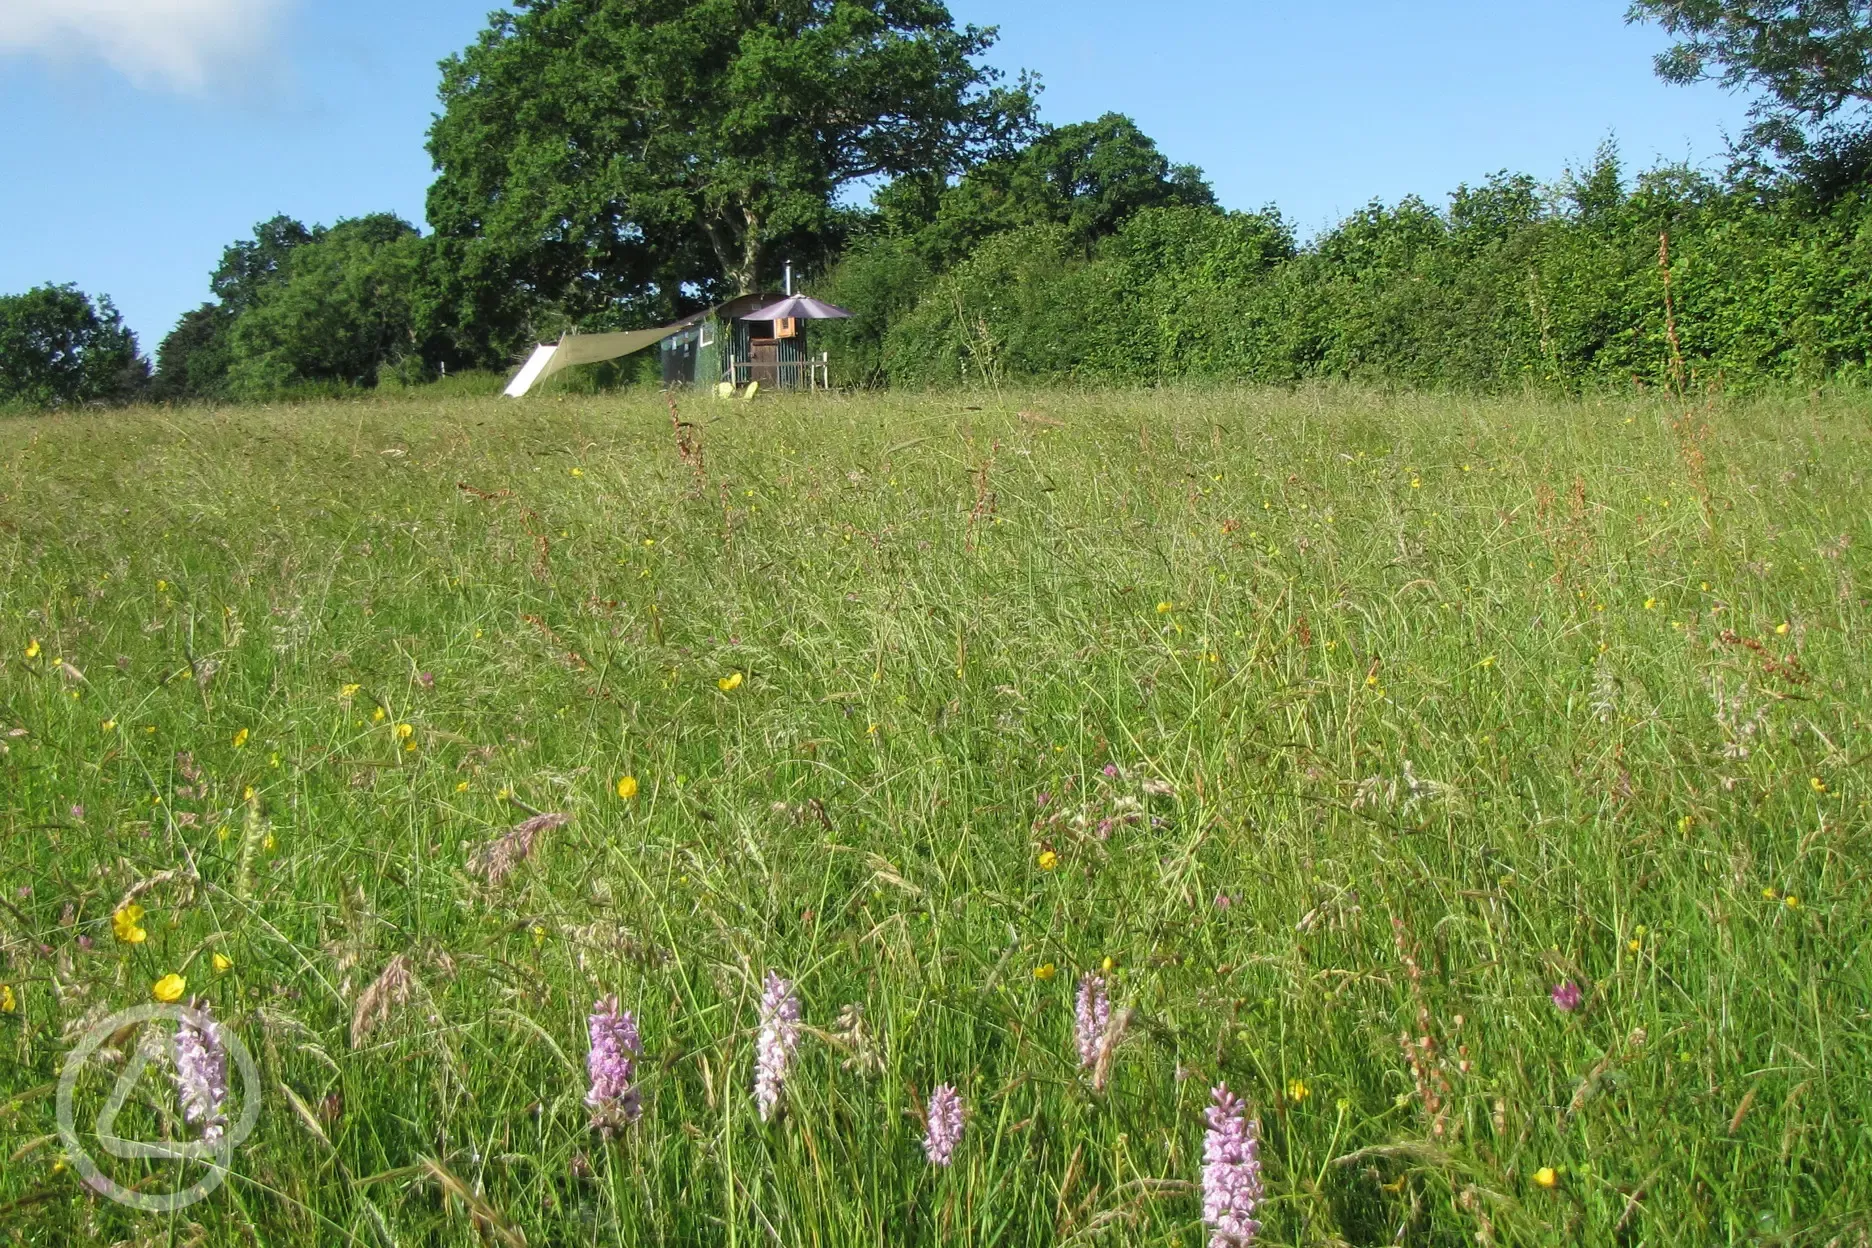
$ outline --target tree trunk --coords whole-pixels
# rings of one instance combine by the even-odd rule
[[[703,222],[724,275],[735,285],[738,295],[757,293],[767,250],[764,234],[764,219],[754,211],[743,208],[739,213],[741,220],[737,223],[730,212]]]
[[[765,256],[764,223],[760,216],[750,210],[744,210],[746,225],[742,241],[742,265],[737,277],[742,295],[756,293]]]

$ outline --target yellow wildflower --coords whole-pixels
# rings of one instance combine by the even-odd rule
[[[1828,792],[1828,787],[1824,781],[1818,777],[1812,777],[1810,780],[1810,786],[1816,794],[1824,794]]]
[[[1776,890],[1771,886],[1765,886],[1761,891],[1762,897],[1767,900],[1777,900],[1779,895]]]
[[[1790,632],[1790,623],[1784,622],[1776,627],[1775,631],[1777,635],[1785,636]]]
[[[1311,1094],[1308,1086],[1302,1079],[1296,1078],[1289,1081],[1286,1088],[1288,1099],[1297,1104],[1305,1101]]]
[[[116,939],[123,943],[140,944],[146,942],[148,933],[139,923],[146,911],[140,905],[133,903],[116,911],[112,917],[112,929]]]
[[[1174,603],[1167,601],[1161,601],[1156,604],[1156,610],[1158,614],[1169,614],[1174,608]]]
[[[183,976],[171,972],[155,982],[152,987],[152,996],[160,1002],[172,1004],[180,1000],[186,991],[187,981]]]
[[[1794,909],[1799,909],[1802,904],[1798,896],[1789,893],[1784,900],[1787,907]]]
[[[406,723],[398,723],[395,728],[395,734],[398,739],[406,741],[410,740],[414,733],[413,725]]]
[[[340,696],[345,699],[349,699],[356,695],[361,689],[361,685],[356,683],[349,683],[341,686]]]
[[[460,781],[455,787],[455,791],[458,793],[466,792],[470,787],[469,781]]]
[[[1102,961],[1101,966],[1102,973],[1109,974],[1115,969],[1116,964],[1114,959],[1110,956],[1105,956]]]
[[[579,478],[584,476],[582,468],[574,467],[569,470],[569,473],[572,477]]]
[[[248,742],[250,735],[249,730],[243,726],[232,738],[232,744],[234,748],[243,748]]]
[[[1635,954],[1641,951],[1642,943],[1640,939],[1633,938],[1628,941],[1628,951]]]
[[[24,653],[27,659],[36,659],[41,654],[41,646],[38,639],[32,637],[25,648]]]
[[[11,985],[0,984],[0,1013],[14,1013],[17,1008],[17,998]]]
[[[106,719],[100,724],[101,731],[108,733],[114,731],[117,726],[115,719]]]
[[[625,775],[616,782],[616,793],[619,798],[626,801],[634,799],[639,793],[639,783],[633,775]]]
[[[1649,597],[1645,602],[1644,609],[1648,611],[1656,609],[1658,603],[1656,597]]]
[[[1045,871],[1054,871],[1060,863],[1060,857],[1057,852],[1047,848],[1040,853],[1037,860],[1038,866]]]
[[[740,672],[736,672],[717,681],[719,689],[724,692],[731,692],[741,687],[744,682],[744,675]]]
[[[531,930],[536,946],[544,943],[547,935],[547,931],[543,926],[535,925]]]
[[[232,959],[222,953],[216,952],[211,959],[214,970],[218,973],[225,974],[233,967]]]
[[[373,722],[380,723],[384,721],[387,717],[387,713],[383,707],[379,706],[374,710],[372,718]]]
[[[1046,981],[1053,979],[1058,971],[1054,963],[1047,963],[1035,968],[1034,976],[1037,980]]]
[[[1544,1189],[1553,1189],[1558,1183],[1558,1173],[1551,1167],[1542,1167],[1535,1172],[1533,1177],[1535,1184]]]

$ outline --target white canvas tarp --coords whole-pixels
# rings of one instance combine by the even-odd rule
[[[537,348],[513,379],[505,392],[507,397],[522,397],[535,385],[556,373],[573,366],[622,358],[655,345],[686,328],[686,322],[661,328],[617,333],[568,336],[555,345],[543,345]]]

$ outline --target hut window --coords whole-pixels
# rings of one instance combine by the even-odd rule
[[[793,338],[798,336],[797,318],[780,318],[773,322],[774,327],[773,336],[777,339],[786,339]]]

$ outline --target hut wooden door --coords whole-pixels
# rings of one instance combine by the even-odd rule
[[[750,345],[750,361],[749,380],[770,388],[777,387],[779,382],[779,357],[780,347],[778,341],[773,339],[753,339]]]

